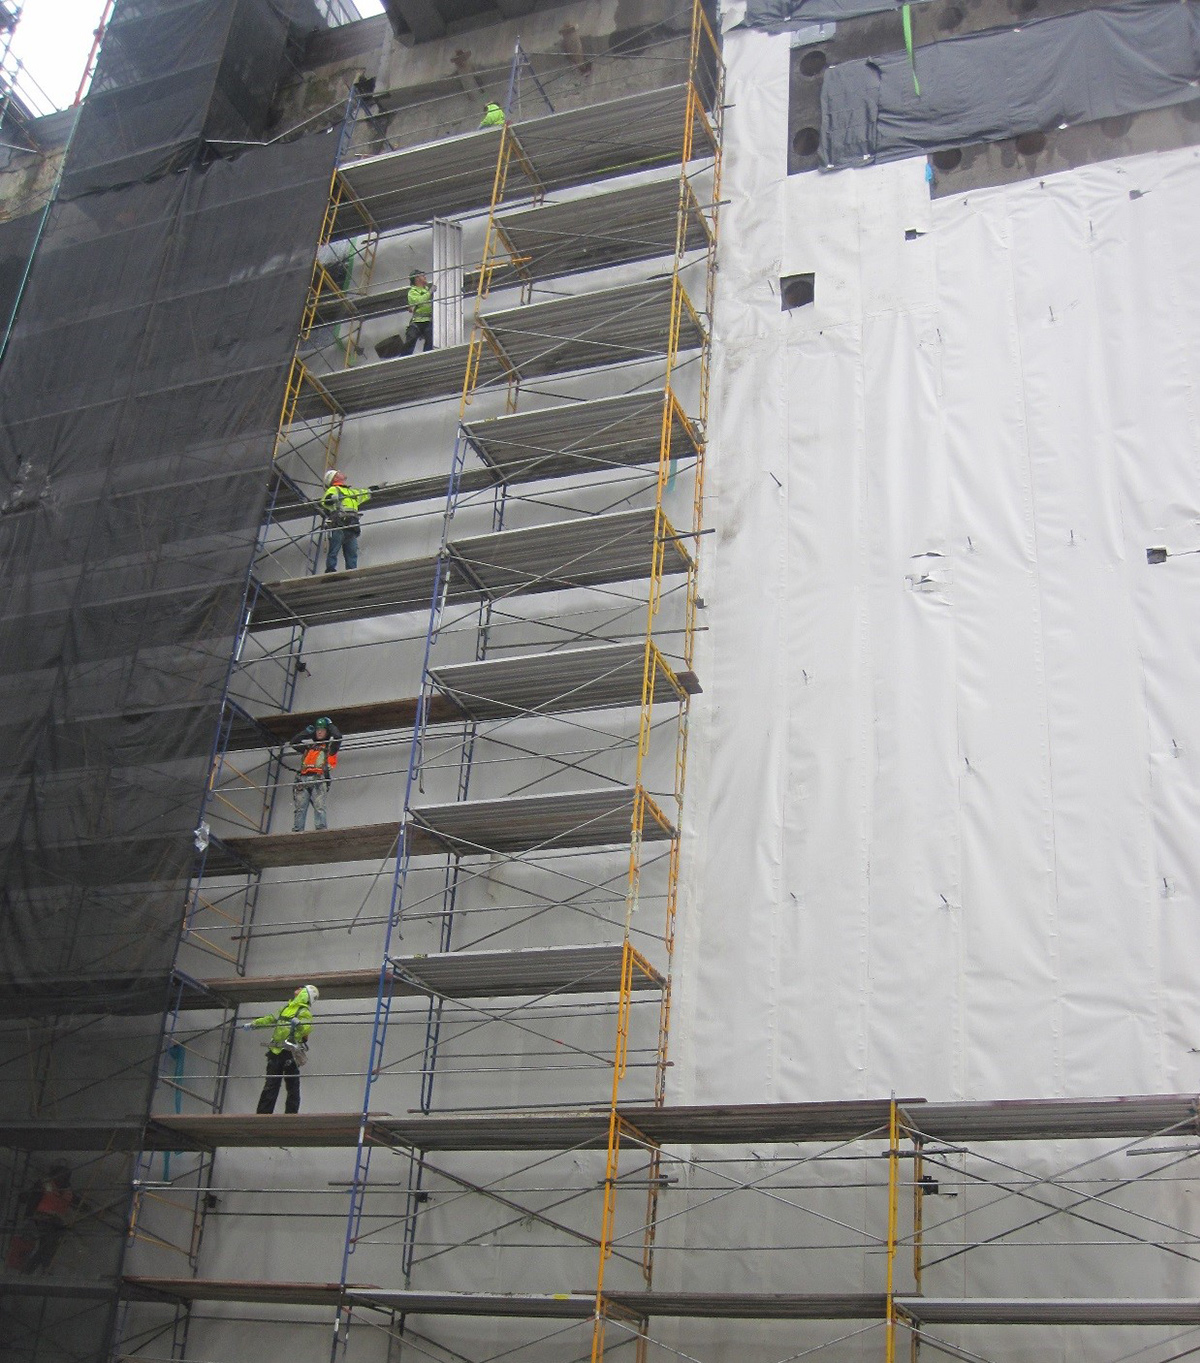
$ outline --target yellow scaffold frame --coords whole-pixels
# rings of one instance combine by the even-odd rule
[[[703,523],[704,463],[708,416],[711,338],[686,291],[681,272],[686,257],[689,227],[699,221],[705,234],[705,318],[713,317],[721,178],[724,72],[718,41],[700,0],[693,1],[666,367],[655,502],[656,534],[646,618],[642,695],[638,736],[624,939],[626,963],[618,1005],[618,1025],[613,1067],[603,1209],[591,1350],[591,1363],[603,1363],[606,1319],[627,1316],[605,1297],[605,1272],[614,1247],[617,1184],[623,1138],[631,1138],[649,1163],[641,1259],[642,1276],[647,1289],[652,1285],[661,1157],[657,1145],[632,1127],[619,1111],[635,957],[630,936],[632,917],[638,906],[643,836],[647,817],[661,821],[665,816],[644,789],[644,765],[649,753],[655,703],[660,678],[675,690],[679,705],[673,788],[675,836],[670,843],[663,939],[667,966],[661,998],[655,1074],[655,1104],[664,1103],[671,1007],[671,973],[678,902],[681,821],[686,777],[690,697],[654,642],[654,623],[661,604],[666,546],[688,542],[683,656],[689,670],[694,658],[699,546]],[[677,422],[687,432],[696,450],[691,526],[681,535],[665,514],[664,503],[672,475],[673,434]],[[687,418],[673,387],[685,317],[701,337],[697,420]],[[705,156],[712,159],[712,201],[708,215],[702,211],[692,188],[689,166],[695,153],[697,134],[706,141]],[[636,1361],[643,1363],[648,1348],[647,1320],[636,1320]],[[699,84],[706,69],[710,76],[708,109]]]

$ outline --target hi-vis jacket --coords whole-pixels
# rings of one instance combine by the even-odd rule
[[[413,285],[407,291],[407,301],[411,314],[412,321],[419,323],[432,321],[432,289],[426,286]]]
[[[305,1041],[311,1032],[312,1016],[308,991],[305,987],[298,991],[296,995],[276,1013],[266,1015],[253,1020],[251,1027],[257,1029],[269,1027],[275,1028],[267,1049],[276,1055],[284,1050],[286,1042],[300,1043]]]
[[[360,523],[359,511],[371,498],[371,489],[358,488],[333,484],[325,492],[322,498],[322,511],[328,523],[334,528],[358,527]]]

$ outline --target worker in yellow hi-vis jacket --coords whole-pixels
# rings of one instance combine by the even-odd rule
[[[312,1025],[311,1005],[319,999],[319,990],[316,985],[308,984],[300,987],[290,1001],[277,1012],[265,1015],[242,1025],[243,1030],[273,1028],[267,1051],[266,1078],[257,1107],[258,1114],[273,1114],[282,1082],[286,1082],[287,1092],[285,1113],[297,1113],[300,1108],[300,1068],[307,1060],[307,1041]]]

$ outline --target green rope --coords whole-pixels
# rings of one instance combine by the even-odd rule
[[[908,2],[902,5],[902,14],[903,30],[906,49],[912,71],[914,91],[918,97],[921,93],[920,87],[915,68],[915,63],[912,24],[911,7]]]

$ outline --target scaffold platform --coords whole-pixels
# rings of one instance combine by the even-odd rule
[[[446,604],[473,602],[483,595],[491,598],[534,594],[619,583],[648,577],[654,565],[657,530],[656,512],[651,508],[586,517],[451,541],[447,549],[450,567]],[[402,562],[265,584],[250,623],[257,630],[285,627],[301,622],[310,626],[428,609],[433,590],[436,559],[433,555]],[[691,561],[680,537],[668,530],[663,571],[668,574],[686,573]]]
[[[610,846],[628,842],[638,792],[627,786],[593,791],[476,800],[415,808],[406,834],[408,855],[416,857],[445,855],[449,850],[460,856],[557,852]],[[354,828],[234,837],[215,839],[207,854],[206,875],[216,877],[279,867],[387,860],[397,855],[400,825],[391,822]],[[647,819],[644,837],[649,842],[671,840],[676,830],[659,814]]]
[[[646,653],[644,642],[625,643],[498,658],[431,669],[431,678],[450,706],[472,720],[481,721],[637,705],[642,702]],[[693,671],[674,672],[661,658],[653,679],[653,700],[661,704],[699,693],[700,685]]]
[[[892,1300],[896,1309],[915,1323],[930,1325],[1194,1325],[1200,1323],[1200,1298],[1036,1298],[954,1298],[896,1295]],[[636,1318],[823,1321],[885,1321],[889,1299],[882,1293],[767,1293],[708,1291],[678,1292],[613,1292],[605,1293],[605,1303]],[[553,1293],[483,1293],[395,1290],[347,1285],[344,1296],[365,1307],[417,1316],[473,1316],[571,1321],[589,1319],[595,1311],[595,1293],[576,1289]],[[122,1294],[132,1299],[315,1305],[329,1305],[338,1301],[339,1285],[136,1277],[124,1280]]]
[[[949,1144],[1104,1139],[1139,1140],[1164,1135],[1198,1135],[1197,1100],[1188,1094],[1075,1100],[1039,1099],[1002,1102],[903,1102],[906,1119],[925,1141]],[[617,1109],[631,1139],[650,1147],[710,1145],[813,1144],[888,1140],[891,1102],[882,1099],[819,1103],[623,1106]],[[368,1139],[374,1145],[435,1152],[474,1151],[484,1152],[602,1150],[608,1145],[609,1107],[578,1110],[509,1111],[397,1117],[375,1112],[366,1117]],[[290,1146],[333,1148],[357,1145],[362,1114],[348,1113],[154,1115],[145,1136],[149,1149],[163,1150]],[[0,1122],[0,1146],[54,1150],[137,1149],[143,1138],[142,1124],[80,1121]]]
[[[51,1278],[14,1279],[5,1282],[5,1294],[30,1297],[108,1297],[116,1291],[130,1301],[326,1307],[348,1302],[369,1309],[412,1316],[477,1317],[537,1320],[586,1321],[595,1313],[595,1292],[577,1288],[541,1293],[420,1291],[349,1284],[296,1281],[154,1277],[137,1275],[117,1283]],[[1192,1326],[1200,1323],[1200,1297],[934,1297],[897,1294],[891,1299],[897,1311],[918,1325],[995,1325]],[[604,1302],[634,1318],[880,1322],[886,1319],[888,1299],[884,1293],[766,1293],[711,1291],[605,1292]]]
[[[633,362],[665,359],[671,343],[675,278],[668,275],[644,282],[486,313],[480,321],[489,343],[481,350],[480,387],[507,380],[521,381]],[[320,419],[332,412],[348,416],[460,395],[470,346],[464,344],[312,375],[295,403],[296,421]],[[691,304],[683,306],[678,345],[681,352],[699,348],[706,339]]]
[[[513,122],[510,126],[525,173],[512,193],[514,198],[578,186],[641,170],[680,163],[685,147],[688,86],[680,83],[571,110]],[[340,173],[351,197],[333,224],[335,237],[352,237],[362,231],[364,218],[382,233],[428,223],[433,219],[486,211],[492,198],[499,137],[495,129],[479,130],[349,162]],[[701,138],[693,138],[697,157],[708,144]]]
[[[574,946],[452,952],[394,958],[386,977],[390,997],[468,999],[609,993],[620,987],[623,955],[620,944],[589,944]],[[9,1018],[55,1015],[146,1014],[160,1013],[169,990],[179,990],[179,1007],[186,1011],[209,1011],[277,1001],[295,991],[300,977],[295,974],[221,977],[198,980],[114,975],[79,978],[74,976],[39,981],[37,990],[10,991],[0,1002],[0,1017]],[[380,969],[308,972],[302,982],[318,985],[325,1001],[374,1000],[380,988]],[[650,992],[663,986],[663,976],[647,964],[632,974],[630,988]]]
[[[660,459],[664,394],[661,389],[531,410],[485,420],[463,422],[462,433],[485,467],[464,469],[459,480],[459,495],[492,489],[503,483],[520,484],[591,475],[656,464]],[[447,497],[448,479],[445,474],[388,483],[373,489],[366,516],[383,509]],[[670,459],[681,462],[699,457],[703,437],[675,404],[671,404]],[[304,501],[282,492],[274,517],[281,522],[319,513],[320,500]]]

